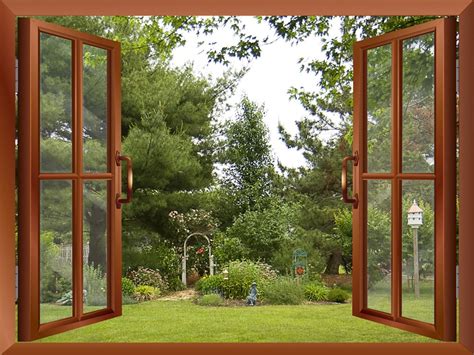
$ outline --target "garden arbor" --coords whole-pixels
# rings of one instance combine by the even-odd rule
[[[211,241],[205,234],[197,232],[191,234],[186,238],[183,246],[182,267],[182,282],[186,287],[187,281],[187,265],[186,265],[188,257],[187,252],[187,244],[190,238],[193,237],[200,237],[204,238],[207,242],[208,246],[209,264],[209,271],[210,275],[214,275],[214,257],[212,254]]]

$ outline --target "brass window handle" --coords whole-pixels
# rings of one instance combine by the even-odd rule
[[[131,202],[133,193],[132,188],[133,190],[133,174],[132,161],[130,157],[121,155],[120,152],[116,152],[115,162],[117,166],[121,166],[121,161],[125,161],[127,165],[127,187],[126,198],[121,198],[121,193],[116,193],[116,207],[120,209],[122,204],[129,203]]]
[[[353,205],[353,208],[357,209],[359,200],[358,199],[358,195],[357,193],[351,198],[348,197],[347,182],[347,167],[348,161],[354,161],[353,165],[357,167],[359,160],[358,156],[358,152],[356,151],[353,156],[348,156],[343,159],[342,164],[341,184],[342,186],[342,196],[343,200],[345,203],[349,203]]]

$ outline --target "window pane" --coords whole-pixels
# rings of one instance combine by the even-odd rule
[[[40,149],[40,172],[72,172],[72,167],[72,47],[72,41],[47,34],[41,32],[40,37]]]
[[[402,270],[402,316],[430,323],[434,323],[434,242],[435,237],[434,230],[435,221],[434,212],[434,181],[403,181],[402,186]]]
[[[84,274],[84,313],[93,311],[107,307],[107,234],[108,225],[107,220],[108,210],[107,205],[108,185],[108,181],[93,180],[84,183],[83,208],[83,236],[84,264],[83,268]]]
[[[367,182],[367,195],[368,199],[367,212],[367,268],[368,308],[385,312],[391,313],[391,182],[383,180],[371,180]]]
[[[84,45],[83,50],[83,168],[85,172],[107,172],[107,137],[108,95],[107,50],[87,45]]]
[[[403,53],[402,106],[402,162],[403,172],[414,172],[425,173],[434,171],[434,126],[435,122],[434,93],[435,66],[434,53],[434,32],[403,41]]]
[[[68,181],[53,180],[55,181],[41,181],[40,192],[40,322],[45,323],[72,316],[72,183]]]
[[[367,172],[391,172],[391,136],[392,132],[391,127],[391,80],[392,70],[391,63],[392,57],[390,44],[367,50]]]

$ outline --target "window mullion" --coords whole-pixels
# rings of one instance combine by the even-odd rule
[[[83,238],[82,214],[83,214],[82,180],[78,178],[74,183],[73,212],[73,276],[73,289],[74,295],[73,299],[74,309],[74,315],[80,320],[83,314]],[[74,93],[73,97],[74,107],[74,130],[73,134],[74,154],[74,171],[79,177],[82,172],[82,44],[79,39],[74,42],[74,74],[73,78],[74,86]]]
[[[401,180],[399,176],[401,172],[401,143],[402,139],[401,120],[401,100],[402,96],[401,89],[402,85],[401,80],[401,48],[399,39],[395,39],[392,43],[392,172],[395,176],[392,180],[392,219],[391,242],[392,248],[391,262],[392,276],[391,280],[392,284],[392,316],[395,321],[401,316],[401,239],[401,191],[400,186]]]

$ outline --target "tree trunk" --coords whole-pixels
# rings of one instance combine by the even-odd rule
[[[339,266],[341,265],[342,261],[342,253],[340,249],[338,249],[333,251],[328,259],[325,271],[324,273],[330,275],[335,275],[339,274]]]
[[[104,211],[102,207],[95,204],[90,204],[90,214],[88,220],[90,229],[89,250],[88,265],[92,265],[96,268],[100,266],[103,273],[107,272],[107,260],[106,256],[107,254],[106,231],[107,224],[106,215],[106,211]]]

